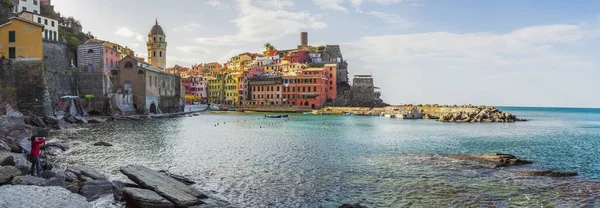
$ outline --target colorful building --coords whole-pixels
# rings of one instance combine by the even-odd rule
[[[205,77],[199,76],[190,76],[184,75],[186,76],[182,76],[182,82],[184,86],[186,91],[186,95],[192,95],[190,96],[200,97],[204,101],[207,97],[207,81]]]
[[[17,17],[11,17],[7,23],[0,25],[0,56],[11,59],[28,59],[43,60],[43,44],[40,36],[43,32],[44,25]]]
[[[59,25],[59,21],[39,14],[28,11],[23,11],[18,14],[18,17],[40,24],[44,25],[44,30],[41,36],[44,40],[53,41],[58,41],[59,39],[59,30],[58,32]]]
[[[238,87],[239,80],[238,78],[241,73],[230,73],[225,76],[224,84],[225,86],[225,97],[224,104],[232,105],[232,104],[236,105],[239,104],[239,94]]]
[[[12,0],[13,8],[13,13],[17,14],[22,12],[24,11],[31,12],[36,14],[40,14],[41,2],[40,2],[37,0]]]
[[[213,77],[208,78],[208,99],[209,103],[224,104],[225,94],[224,75],[221,70],[221,72],[215,72]]]
[[[252,101],[248,101],[249,104],[254,105],[279,105],[283,103],[282,92],[282,87],[283,79],[280,77],[266,77],[258,76],[258,77],[249,78],[248,85],[249,96]]]

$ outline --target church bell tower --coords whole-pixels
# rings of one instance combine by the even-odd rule
[[[148,35],[147,50],[148,48],[148,60],[152,67],[158,69],[162,70],[166,70],[166,46],[167,48],[166,36],[161,26],[157,24],[157,20],[155,20],[155,25],[151,29]]]

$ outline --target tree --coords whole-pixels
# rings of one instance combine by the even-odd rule
[[[275,48],[272,44],[268,43],[264,43],[266,44],[264,46],[267,51],[272,50],[276,49]]]
[[[13,6],[13,5],[11,0],[0,0],[0,24],[3,24],[9,21],[9,18],[13,16],[12,12]]]

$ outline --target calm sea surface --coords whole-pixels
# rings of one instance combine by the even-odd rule
[[[82,163],[99,169],[118,178],[125,178],[117,172],[119,167],[129,164],[139,164],[188,176],[199,183],[197,187],[214,199],[221,200],[234,207],[335,207],[343,203],[359,203],[372,207],[590,207],[600,207],[600,131],[600,109],[504,107],[500,109],[531,121],[518,123],[464,124],[441,123],[430,120],[404,120],[379,117],[345,116],[325,116],[290,114],[290,119],[263,119],[264,114],[204,113],[199,116],[182,118],[111,122],[55,134],[56,138],[80,141],[72,153],[59,159],[71,163]],[[476,164],[448,159],[444,154],[496,153],[508,153],[531,161],[535,164],[513,168],[495,169],[482,168]],[[580,176],[570,178],[520,177],[518,171],[524,169],[544,169],[579,172]],[[101,140],[113,143],[114,147],[96,147],[89,144]]]

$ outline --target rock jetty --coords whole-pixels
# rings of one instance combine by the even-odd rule
[[[514,115],[507,112],[503,112],[496,108],[492,106],[480,106],[469,112],[465,111],[451,113],[439,116],[438,121],[443,122],[465,123],[484,122],[488,123],[495,122],[505,122],[526,121],[523,119],[519,119]],[[437,117],[435,116],[428,116],[431,117]]]
[[[483,154],[461,155],[453,155],[447,156],[453,159],[471,161],[480,163],[489,166],[493,168],[509,166],[514,166],[519,165],[530,164],[533,162],[526,160],[519,159],[512,155],[508,154],[494,153],[489,154]]]

